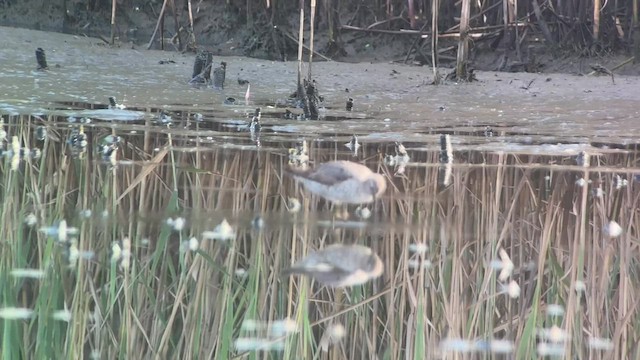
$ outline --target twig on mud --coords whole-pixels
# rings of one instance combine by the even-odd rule
[[[107,44],[110,45],[111,45],[109,40],[103,37],[102,35],[98,34],[97,37]]]
[[[611,67],[611,71],[614,71],[631,62],[635,60],[635,57],[632,57],[628,59],[617,65],[612,68]]]
[[[303,44],[302,46],[305,50],[313,52],[313,54],[327,61],[333,61],[332,59],[322,54],[315,51],[312,51],[310,48]],[[275,26],[273,27],[278,30],[286,37],[293,41],[297,44],[299,45],[299,44],[298,40],[291,35],[282,30],[279,27]]]
[[[348,30],[365,32],[378,33],[392,34],[397,35],[419,35],[425,37],[432,35],[429,33],[424,33],[420,31],[416,30],[389,30],[375,29],[363,28],[347,25],[341,25],[340,28],[342,30]]]
[[[384,24],[392,22],[390,21],[400,20],[404,20],[404,17],[400,16],[396,16],[396,17],[389,18],[384,20],[378,21],[366,27],[367,30],[372,29],[378,26]],[[403,13],[404,12],[400,13],[403,14]]]
[[[598,64],[597,64],[589,66],[591,67],[593,71],[588,74],[590,76],[595,74],[602,75],[607,75],[611,76],[612,82],[614,84],[615,84],[614,77],[614,75],[612,71]]]
[[[528,90],[531,86],[534,83],[535,79],[533,79],[525,86],[521,86],[521,89],[526,90]]]

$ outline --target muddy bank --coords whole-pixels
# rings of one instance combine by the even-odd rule
[[[0,28],[8,45],[0,50],[1,94],[4,112],[39,113],[67,107],[70,102],[77,102],[92,107],[96,104],[106,107],[110,95],[128,106],[146,111],[192,109],[203,113],[216,121],[225,120],[244,122],[257,104],[266,107],[264,116],[281,130],[310,135],[340,132],[363,134],[391,141],[416,137],[439,131],[481,131],[487,126],[497,127],[514,136],[536,136],[545,135],[551,143],[568,140],[577,142],[590,141],[595,135],[603,140],[621,144],[635,143],[640,130],[637,123],[640,94],[637,90],[640,80],[636,77],[616,76],[614,84],[609,77],[581,76],[566,74],[542,74],[478,72],[478,82],[463,84],[430,85],[432,74],[430,68],[388,63],[361,63],[321,62],[313,65],[313,73],[324,101],[326,120],[339,119],[344,121],[294,121],[281,118],[275,105],[295,91],[297,63],[268,61],[241,57],[215,57],[215,62],[227,61],[227,84],[222,92],[188,86],[195,58],[194,54],[107,46],[99,39],[12,28]],[[247,105],[231,107],[223,105],[228,96],[243,100],[247,85],[238,85],[237,78],[251,80],[251,101]],[[46,49],[50,70],[45,72],[36,71],[35,50],[38,46]],[[353,112],[345,111],[346,100],[354,98]]]
[[[177,6],[175,18],[172,9],[168,9],[164,21],[152,46],[153,49],[188,50],[194,45],[206,48],[221,56],[244,56],[275,60],[291,60],[296,58],[298,15],[295,2],[276,3],[277,12],[261,8],[245,9],[247,3],[237,4],[233,2],[193,2],[194,31],[192,36],[188,30],[188,9],[186,1],[176,1]],[[335,24],[323,6],[318,4],[315,50],[337,61],[350,62],[390,62],[426,66],[430,65],[429,40],[410,35],[396,34],[409,26],[402,16],[395,17],[382,27],[396,33],[357,31],[337,27],[342,23],[362,29],[377,21],[366,7],[349,8],[349,4],[341,4],[344,11],[335,15]],[[495,36],[474,40],[471,46],[471,66],[477,70],[550,73],[560,72],[576,74],[589,73],[591,65],[598,64],[611,69],[621,75],[640,75],[640,66],[632,63],[617,68],[632,56],[622,47],[614,51],[599,48],[578,50],[574,47],[564,49],[546,45],[542,35],[530,31],[522,38],[520,57],[512,47],[500,45],[505,37]],[[0,0],[0,25],[22,27],[110,39],[111,1],[94,1],[66,0],[61,2]],[[163,1],[118,1],[115,32],[118,46],[145,49],[156,27]],[[455,61],[456,37],[446,37],[440,40],[439,49],[449,49],[441,53],[440,67],[452,67]],[[451,27],[455,18],[447,16],[442,21],[443,28]],[[414,26],[424,25],[429,21],[421,14]],[[456,10],[448,5],[444,11],[448,14],[454,14]],[[320,56],[315,56],[316,61],[323,61]]]

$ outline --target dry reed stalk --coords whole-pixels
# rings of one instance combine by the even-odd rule
[[[112,0],[111,22],[111,24],[110,44],[114,46],[115,40],[115,30],[116,32],[115,26],[116,6],[116,0]]]
[[[165,13],[167,4],[169,0],[164,0],[158,18],[157,22],[151,37],[147,45],[147,50],[151,49],[152,46],[158,31],[162,22],[163,22],[164,14]]]
[[[432,13],[431,23],[431,56],[432,60],[433,82],[435,85],[440,84],[441,78],[438,69],[439,60],[438,57],[438,40],[439,34],[438,19],[440,0],[432,0],[432,5],[431,9]]]
[[[637,318],[639,280],[634,270],[638,248],[632,231],[637,227],[640,191],[633,186],[618,190],[608,184],[615,172],[632,179],[628,167],[638,162],[635,153],[601,155],[597,170],[558,165],[552,167],[538,166],[542,162],[566,163],[566,157],[456,152],[452,187],[438,188],[437,150],[416,154],[404,177],[392,177],[393,169],[382,168],[390,177],[389,189],[381,201],[384,217],[364,230],[318,228],[312,221],[323,201],[304,197],[305,209],[296,222],[277,220],[261,232],[240,230],[234,244],[202,243],[202,253],[178,261],[170,248],[177,235],[159,234],[157,223],[135,224],[127,213],[164,213],[174,188],[178,188],[176,209],[223,212],[237,218],[260,211],[279,219],[288,218],[283,199],[296,193],[293,181],[282,179],[286,162],[279,151],[233,151],[220,148],[188,154],[174,151],[174,160],[161,156],[150,177],[145,166],[119,166],[115,175],[87,160],[68,159],[60,142],[46,140],[41,161],[16,173],[4,172],[2,192],[5,226],[3,237],[11,243],[17,237],[9,230],[19,225],[19,205],[28,200],[42,219],[101,201],[118,220],[105,226],[96,221],[82,224],[79,243],[100,253],[100,261],[81,262],[73,281],[62,292],[76,314],[99,313],[98,327],[78,320],[69,325],[66,341],[101,349],[101,356],[114,357],[123,349],[150,357],[162,355],[155,346],[164,341],[166,356],[197,353],[204,358],[230,357],[233,328],[245,313],[273,321],[295,313],[306,328],[290,340],[287,356],[311,356],[319,327],[335,320],[347,326],[348,336],[329,354],[344,358],[369,358],[383,350],[392,358],[411,358],[421,351],[418,343],[435,350],[446,333],[472,338],[500,334],[520,345],[517,358],[535,357],[535,326],[530,331],[527,324],[551,324],[544,316],[545,306],[553,301],[566,304],[565,326],[573,335],[572,346],[576,356],[597,357],[603,353],[587,349],[585,333],[611,338],[616,347],[611,356],[632,358]],[[284,283],[277,274],[309,250],[334,242],[365,242],[385,257],[385,273],[379,281],[342,293],[309,287],[307,280],[292,279]],[[111,279],[104,264],[110,242],[126,233],[158,241],[154,249],[139,248],[135,251],[138,262],[127,280],[119,273]],[[517,267],[513,277],[523,288],[519,300],[507,300],[496,292],[495,273],[486,267],[499,245],[506,249]],[[421,274],[408,269],[408,245],[417,242],[429,244],[428,256],[434,267]],[[151,149],[165,142],[162,136],[133,137],[121,152],[128,158],[151,159],[138,146]],[[314,145],[310,156],[321,162],[344,155],[331,143]],[[591,188],[575,186],[576,175],[603,180],[604,198],[590,196]],[[611,218],[622,224],[625,234],[616,240],[602,238],[601,226]],[[50,258],[47,241],[34,238],[34,263]],[[235,268],[253,266],[251,281],[235,279],[232,275]],[[585,279],[587,293],[577,296],[573,277]],[[10,131],[33,127],[33,119],[21,118]],[[196,235],[209,226],[194,219],[190,235]],[[210,173],[184,170],[176,164],[194,164]],[[44,184],[59,178],[57,186],[45,192]],[[24,189],[5,186],[24,178]],[[524,268],[531,259],[537,264],[534,274]],[[4,273],[8,255],[3,253],[0,265]],[[19,137],[25,144],[32,136],[21,132]],[[89,353],[81,346],[74,346],[80,356]],[[108,287],[114,285],[114,297],[108,300]],[[247,307],[248,298],[257,303],[254,308]],[[65,138],[69,131],[61,125],[60,130]],[[182,146],[176,134],[172,143]],[[544,177],[550,174],[548,189]]]
[[[299,93],[302,86],[302,58],[303,54],[304,32],[304,0],[299,0],[299,8],[300,14],[299,23],[298,46],[298,69],[297,78],[298,82],[297,87]]]
[[[192,0],[188,0],[187,2],[188,6],[189,25],[190,33],[190,38],[191,36],[190,42],[195,49],[197,46],[197,42],[194,31],[193,11],[192,10]]]
[[[408,0],[408,15],[411,28],[414,29],[416,28],[416,22],[415,5],[414,0]]]
[[[592,38],[594,42],[598,42],[599,41],[600,33],[600,21],[601,1],[599,0],[593,0],[593,21]]]
[[[469,27],[470,5],[470,0],[462,0],[462,4],[460,22],[460,38],[458,44],[458,48],[456,62],[456,78],[460,80],[468,78],[467,61],[468,63],[468,33]]]
[[[538,25],[540,28],[546,41],[551,45],[555,45],[555,41],[549,28],[549,27],[543,17],[542,12],[538,0],[532,0],[532,6],[535,14],[538,21]]]
[[[316,0],[311,0],[311,4],[310,25],[310,39],[309,50],[310,48],[308,66],[309,67],[308,72],[308,80],[311,81],[312,77],[312,65],[314,50],[314,38],[315,20],[316,4]]]

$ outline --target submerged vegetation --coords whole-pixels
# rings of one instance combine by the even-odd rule
[[[221,144],[199,141],[202,130],[211,132],[209,118],[195,126],[190,113],[175,117],[176,132],[149,123],[134,135],[104,122],[69,123],[61,118],[3,114],[3,157],[0,166],[0,196],[2,203],[0,245],[0,330],[2,358],[257,358],[255,351],[268,351],[276,359],[307,359],[434,358],[450,352],[510,353],[509,358],[529,358],[555,353],[564,358],[638,358],[640,273],[637,165],[638,149],[584,153],[579,156],[537,155],[456,149],[456,137],[470,135],[451,131],[442,149],[425,150],[422,144],[396,144],[396,155],[386,153],[394,144],[362,142],[369,155],[362,162],[386,175],[390,187],[371,209],[371,218],[363,220],[351,214],[350,220],[337,220],[326,202],[301,191],[285,173],[290,152],[297,159],[294,140],[280,148],[232,148],[221,132],[213,132]],[[336,243],[366,245],[379,255],[385,269],[381,277],[349,289],[329,289],[302,277],[282,277],[280,272],[310,253]],[[353,159],[353,151],[332,142],[309,142],[308,156],[315,164],[338,158]],[[448,185],[442,184],[441,167],[448,167]],[[298,199],[298,209],[294,209],[289,198]],[[102,155],[106,143],[110,156]]]

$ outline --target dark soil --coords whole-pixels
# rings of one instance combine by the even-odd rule
[[[297,57],[297,36],[299,17],[296,1],[278,2],[279,10],[275,15],[262,6],[251,11],[234,5],[235,1],[192,1],[194,22],[194,37],[188,33],[189,16],[187,1],[175,0],[177,10],[167,9],[164,22],[150,48],[193,52],[194,46],[208,49],[216,55],[231,56],[244,56],[275,60],[291,60]],[[538,34],[533,33],[522,42],[519,51],[504,48],[498,36],[491,36],[471,42],[471,67],[480,70],[519,72],[558,72],[580,74],[591,72],[591,65],[600,65],[621,75],[640,75],[640,66],[631,62],[620,66],[633,56],[623,48],[614,51],[598,48],[574,47],[570,49],[549,48]],[[103,0],[21,0],[0,0],[0,26],[24,27],[33,29],[99,37],[106,41],[110,40],[111,1]],[[415,35],[399,35],[365,31],[341,30],[336,42],[329,41],[327,16],[319,1],[318,7],[314,50],[334,60],[346,62],[400,62],[418,66],[431,65],[430,42]],[[156,26],[162,6],[163,0],[119,0],[116,16],[115,42],[118,46],[147,47]],[[439,45],[440,49],[450,49],[441,54],[439,66],[454,67],[456,54],[456,39],[442,38]],[[354,24],[361,28],[367,27],[367,16],[357,16],[365,11],[358,10],[353,14],[340,14],[341,24]],[[408,27],[408,22],[399,17],[385,28],[400,29]],[[313,61],[323,61],[317,54]]]

